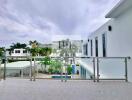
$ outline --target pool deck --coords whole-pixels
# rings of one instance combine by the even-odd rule
[[[59,80],[44,80],[40,79],[35,82],[28,81],[30,80],[28,79],[8,79],[5,81],[0,81],[0,100],[132,100],[132,83],[127,83],[120,81],[103,81],[99,83],[95,83],[91,81],[73,80],[71,80],[67,82],[62,82]]]

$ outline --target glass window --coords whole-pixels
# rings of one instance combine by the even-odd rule
[[[23,50],[23,53],[27,53],[27,50]]]
[[[20,53],[20,50],[15,50],[15,53]]]
[[[93,56],[93,43],[91,39],[91,56]]]
[[[89,44],[84,44],[83,47],[83,53],[84,55],[88,55],[88,47],[87,49],[88,45]]]
[[[98,57],[98,37],[96,37],[95,40],[95,56]]]
[[[88,44],[86,42],[86,49],[85,47],[86,51],[86,55],[88,55]]]
[[[103,57],[106,57],[106,34],[102,34],[102,41],[103,53]]]

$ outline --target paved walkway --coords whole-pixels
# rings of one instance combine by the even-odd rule
[[[119,81],[106,81],[98,83],[94,83],[91,81],[74,81],[76,80],[69,81],[65,83],[60,82],[60,80],[38,80],[35,82],[31,82],[27,79],[8,79],[5,81],[1,81],[0,84],[0,100],[132,100],[132,83],[127,83]]]

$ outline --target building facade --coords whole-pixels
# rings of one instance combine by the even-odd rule
[[[15,49],[11,52],[11,56],[30,56],[30,52],[25,49]]]
[[[87,41],[85,44],[84,48],[85,50],[84,54],[90,57],[92,56],[93,57],[132,57],[132,20],[131,22],[132,16],[132,0],[122,0],[104,17],[109,18],[111,19],[103,25],[89,36]],[[130,58],[128,61],[128,80],[131,81],[132,81],[132,61]],[[110,73],[112,73],[117,70],[122,70],[122,76],[123,74],[123,67],[121,68],[122,67],[115,68],[115,66],[111,64],[107,63],[107,67],[108,65],[109,67],[107,70],[111,69],[109,70],[113,71]],[[107,69],[103,68],[99,70],[101,70],[107,72],[106,70]],[[112,63],[116,65],[114,62]],[[121,64],[117,65],[118,66]],[[123,62],[122,64],[124,64]],[[110,65],[112,66],[109,66]]]

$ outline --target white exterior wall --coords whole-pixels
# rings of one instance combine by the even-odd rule
[[[92,34],[92,35],[88,38],[93,40],[93,56],[95,56],[95,38],[97,35],[98,39],[98,44],[99,42],[98,47],[99,51],[98,53],[101,58],[103,56],[102,43],[102,34],[105,33],[107,34],[107,42],[106,40],[107,48],[107,56],[110,57],[110,56],[114,57],[118,56],[116,57],[123,57],[121,56],[125,57],[129,56],[132,57],[132,8],[130,8],[130,9],[123,13],[121,13],[123,14],[117,17],[119,18],[116,18],[112,19],[105,24]],[[129,65],[128,63],[128,77],[129,81],[132,81],[132,59],[128,61]],[[116,68],[111,65],[112,66],[107,65],[114,71],[117,70],[121,70],[123,74],[123,69],[120,69],[120,67],[116,69]],[[108,26],[111,25],[112,27],[112,32],[108,31]],[[102,68],[101,70],[107,72],[106,70]],[[108,67],[107,71],[109,69]],[[121,63],[123,64],[122,61]]]
[[[27,53],[24,53],[22,52],[26,49],[14,49],[14,52],[10,54],[12,55],[10,56],[30,56],[30,54],[27,50]],[[15,53],[16,50],[20,50],[20,53]]]
[[[118,18],[117,18],[112,22],[113,30],[109,35],[108,33],[108,47],[109,45],[108,51],[108,55],[111,56],[115,56],[113,55],[120,56],[132,56],[132,44],[131,46],[132,40],[132,20],[131,22],[132,18],[132,8],[124,14]],[[110,44],[115,44],[113,45]]]

